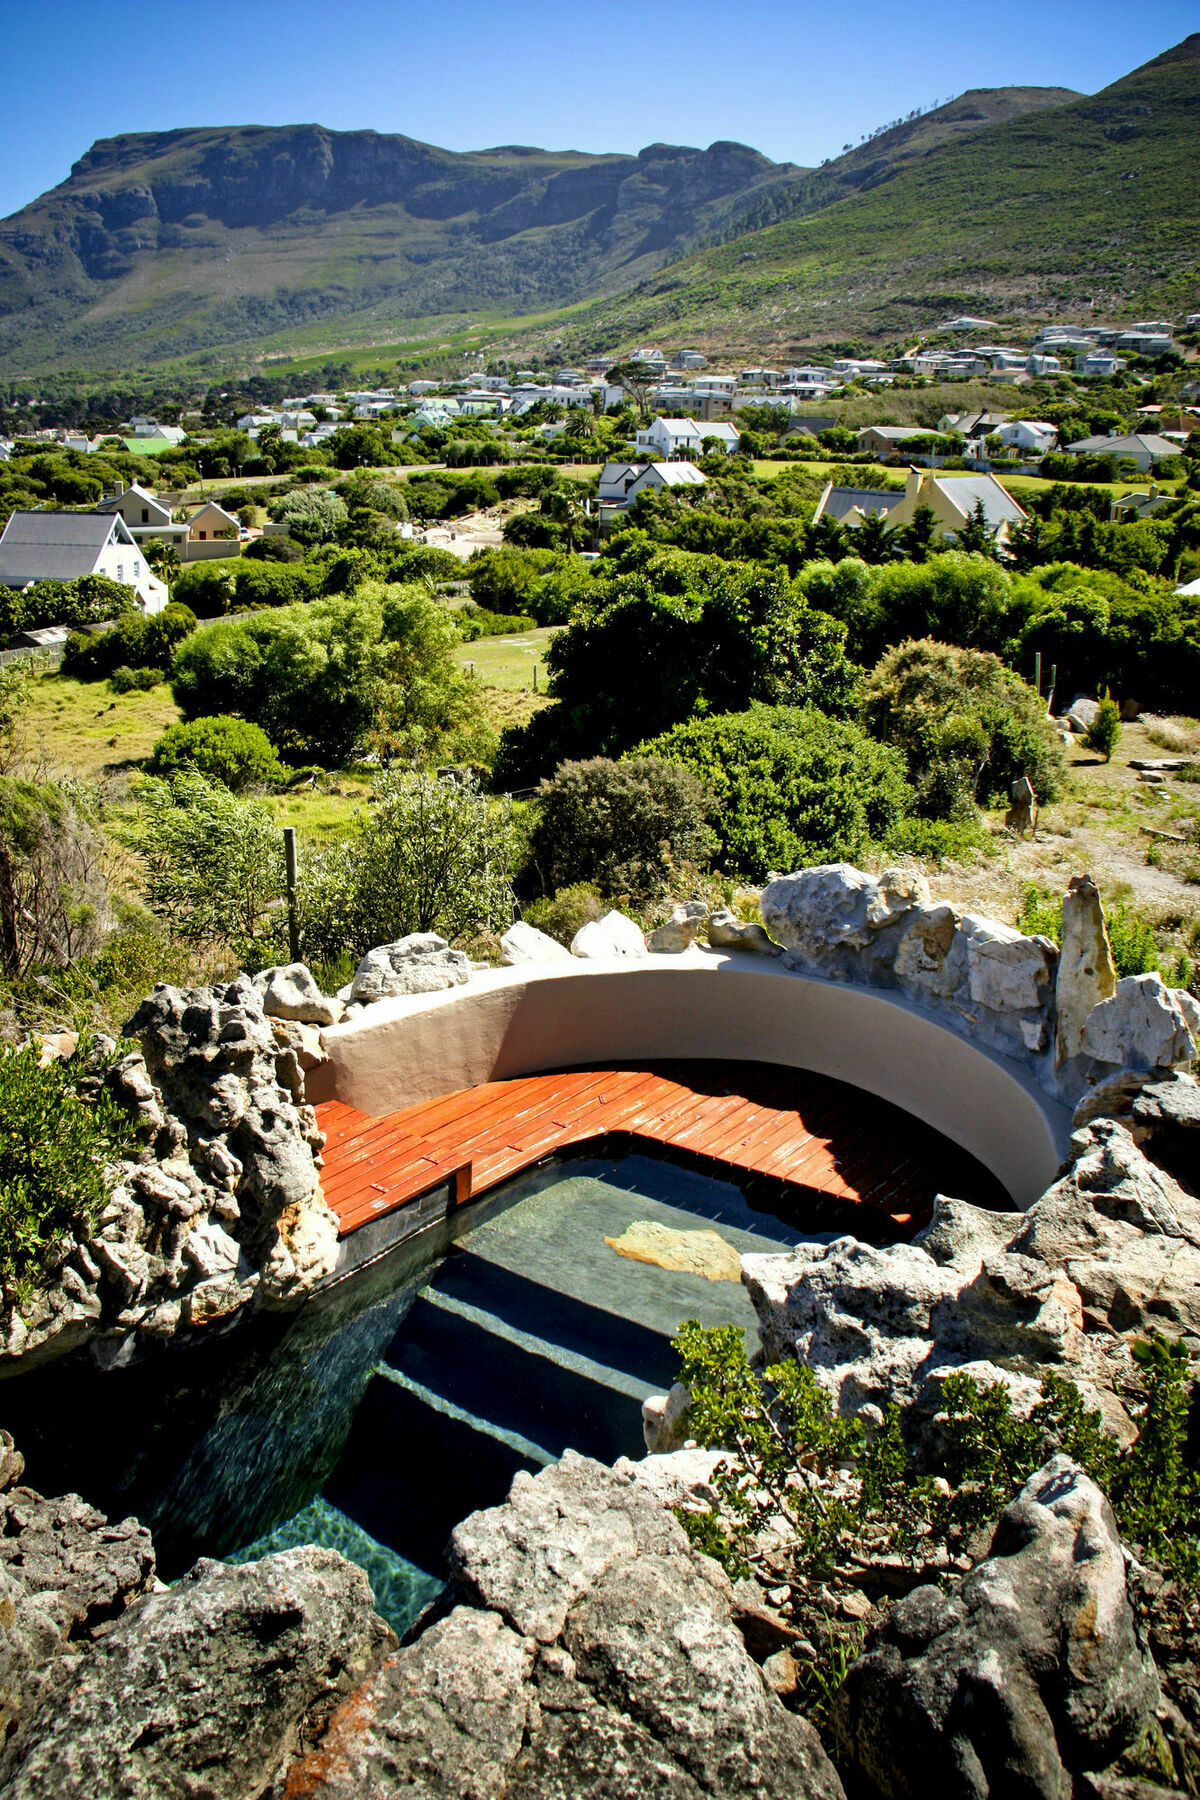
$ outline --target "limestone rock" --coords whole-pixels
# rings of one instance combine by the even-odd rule
[[[1045,938],[1027,936],[1002,924],[968,915],[961,922],[967,941],[967,964],[970,999],[996,1012],[1019,1012],[1045,1008],[1050,999],[1058,957],[1055,947]]]
[[[637,1460],[622,1456],[613,1466],[615,1473],[625,1476],[649,1491],[664,1508],[673,1509],[678,1505],[693,1509],[705,1509],[717,1503],[718,1495],[713,1483],[714,1472],[727,1459],[724,1451],[692,1447],[661,1454],[650,1454]]]
[[[845,980],[854,977],[856,956],[868,949],[879,935],[903,920],[914,907],[929,904],[928,888],[923,877],[891,869],[877,879],[843,863],[822,865],[771,880],[763,891],[760,907],[767,930],[805,967]]]
[[[683,1383],[675,1382],[666,1395],[652,1394],[642,1402],[643,1437],[648,1453],[652,1455],[670,1453],[682,1448],[686,1435],[686,1415],[691,1399],[690,1391]]]
[[[62,1641],[95,1638],[154,1582],[155,1560],[150,1533],[132,1517],[111,1525],[106,1517],[74,1494],[47,1500],[27,1487],[16,1487],[0,1498],[0,1565],[20,1582],[26,1593],[36,1596]]]
[[[693,901],[675,906],[669,919],[651,933],[648,942],[650,952],[672,954],[681,953],[691,947],[697,938],[699,930],[707,915],[708,909],[704,902]]]
[[[1187,1014],[1174,993],[1156,972],[1119,979],[1112,996],[1095,1007],[1086,1019],[1080,1037],[1081,1053],[1115,1069],[1138,1068],[1169,1068],[1190,1064],[1197,1052]]]
[[[715,949],[738,950],[777,958],[783,954],[783,947],[772,940],[764,926],[755,922],[741,921],[728,909],[717,909],[708,916],[707,933],[710,946]]]
[[[263,994],[263,1008],[268,1017],[284,1019],[314,1026],[330,1026],[337,1023],[342,1013],[341,1003],[323,995],[311,972],[303,962],[268,968],[255,977],[255,984]]]
[[[915,1800],[930,1793],[976,1800],[1006,1792],[1062,1800],[1076,1771],[1104,1767],[1135,1740],[1158,1704],[1158,1679],[1136,1640],[1120,1542],[1108,1504],[1094,1484],[1067,1458],[1058,1455],[1033,1477],[998,1522],[989,1557],[947,1595],[932,1587],[917,1588],[896,1606],[864,1656],[852,1667],[836,1702],[837,1724],[851,1755],[887,1800]]]
[[[618,1237],[605,1237],[605,1243],[620,1256],[669,1270],[697,1274],[711,1281],[727,1280],[737,1282],[741,1281],[741,1263],[739,1253],[715,1231],[710,1229],[678,1229],[653,1221],[633,1221]]]
[[[611,910],[600,919],[586,922],[575,935],[569,948],[572,955],[583,959],[642,958],[647,954],[644,937],[636,923],[616,910]]]
[[[403,1794],[442,1800],[488,1800],[500,1793],[508,1769],[519,1751],[535,1701],[529,1682],[535,1649],[492,1613],[458,1607],[415,1642],[387,1660],[372,1678],[338,1707],[316,1753],[291,1764],[286,1792],[319,1800],[379,1800]]]
[[[687,1555],[689,1546],[681,1528],[644,1489],[568,1449],[560,1462],[533,1476],[517,1473],[506,1505],[474,1513],[453,1531],[447,1555],[462,1592],[476,1603],[500,1612],[518,1632],[548,1644],[559,1636],[571,1606],[611,1563],[643,1554]]]
[[[928,1225],[914,1235],[911,1241],[941,1266],[955,1268],[970,1278],[976,1274],[989,1254],[1006,1246],[1019,1226],[1020,1218],[1018,1214],[994,1211],[940,1194],[935,1197],[932,1216]]]
[[[1068,726],[1073,733],[1085,734],[1095,722],[1099,712],[1099,702],[1091,696],[1076,696],[1065,716]]]
[[[425,994],[464,984],[470,977],[470,962],[465,953],[450,948],[446,940],[431,932],[412,934],[394,943],[371,949],[360,962],[351,985],[350,1000],[365,1003],[387,998]]]
[[[46,1697],[21,1732],[6,1793],[14,1800],[87,1800],[118,1793],[131,1800],[185,1800],[202,1793],[218,1800],[236,1800],[266,1788],[296,1749],[309,1721],[365,1676],[396,1641],[374,1612],[366,1576],[332,1551],[308,1546],[235,1568],[203,1560],[173,1588],[150,1595],[130,1609]]]
[[[264,1258],[261,1276],[261,1299],[266,1306],[283,1306],[300,1301],[319,1283],[334,1273],[338,1262],[340,1221],[318,1191],[302,1201],[285,1207],[278,1221],[275,1241]]]
[[[516,920],[501,937],[501,963],[505,966],[521,966],[549,961],[561,961],[570,957],[570,951],[557,940],[523,920]]]

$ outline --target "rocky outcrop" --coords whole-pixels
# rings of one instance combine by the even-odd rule
[[[431,932],[412,934],[394,943],[373,948],[361,959],[346,997],[349,1001],[364,1004],[382,999],[430,993],[466,983],[471,975],[470,959],[461,951],[451,949],[446,940]]]
[[[766,928],[784,947],[791,967],[831,979],[896,991],[961,1035],[1022,1062],[1047,1086],[1071,1100],[1124,1068],[1165,1071],[1191,1064],[1200,1038],[1200,1007],[1185,991],[1169,988],[1156,973],[1115,979],[1097,891],[1087,877],[1074,878],[1064,902],[1064,941],[1061,955],[1049,939],[931,901],[924,878],[891,869],[874,878],[846,864],[832,864],[776,878],[763,891],[761,905]]]
[[[988,1557],[949,1592],[922,1586],[901,1600],[849,1675],[837,1701],[837,1727],[851,1755],[886,1800],[914,1800],[934,1792],[953,1800],[982,1800],[1001,1793],[1062,1800],[1080,1771],[1105,1769],[1151,1719],[1159,1697],[1157,1678],[1135,1635],[1121,1546],[1109,1505],[1094,1484],[1066,1457],[1057,1456],[1033,1477],[999,1520]]]
[[[1138,1331],[1200,1336],[1200,1202],[1146,1156],[1122,1124],[1097,1118],[1075,1134],[1067,1172],[1025,1214],[1003,1215],[939,1197],[931,1224],[910,1244],[875,1248],[852,1238],[798,1246],[787,1254],[743,1257],[743,1279],[757,1312],[764,1356],[769,1363],[795,1355],[813,1371],[844,1413],[879,1410],[890,1400],[914,1407],[917,1419],[934,1417],[941,1383],[956,1368],[984,1382],[1004,1380],[1019,1399],[1035,1392],[1035,1380],[1047,1366],[1073,1379],[1119,1437],[1131,1431],[1122,1400],[1133,1374],[1128,1338]]]
[[[734,1591],[715,1565],[692,1551],[681,1528],[652,1489],[568,1451],[562,1463],[535,1476],[518,1475],[507,1504],[472,1516],[455,1531],[450,1549],[458,1605],[383,1667],[341,1707],[311,1758],[291,1767],[287,1792],[326,1800],[353,1800],[419,1790],[431,1799],[512,1800],[627,1800],[632,1793],[681,1800],[730,1800],[752,1792],[766,1800],[841,1800],[842,1788],[812,1728],[771,1694],[734,1623]]]
[[[141,1044],[105,1072],[83,1060],[76,1081],[81,1094],[98,1093],[103,1085],[132,1118],[138,1149],[112,1167],[110,1197],[87,1241],[68,1244],[55,1282],[4,1319],[2,1358],[25,1365],[91,1342],[104,1362],[120,1361],[178,1333],[230,1320],[250,1305],[293,1304],[333,1271],[337,1250],[337,1223],[321,1193],[318,1158],[323,1139],[304,1097],[304,1072],[324,1057],[310,1026],[266,1015],[263,992],[245,976],[231,983],[209,989],[156,988],[130,1021],[126,1031]]]
[[[365,1575],[331,1550],[309,1547],[282,1553],[238,1568],[202,1560],[174,1587],[150,1595],[131,1608],[81,1659],[63,1659],[5,1756],[10,1776],[4,1790],[14,1800],[91,1800],[118,1792],[132,1800],[183,1800],[201,1794],[225,1800],[261,1793],[322,1726],[339,1697],[358,1684],[396,1640],[376,1614]]]
[[[263,994],[265,1011],[268,1017],[285,1019],[312,1026],[321,1027],[336,1024],[342,1016],[343,1008],[340,1002],[323,994],[313,975],[305,964],[299,962],[266,969],[254,978],[255,984]]]
[[[570,946],[571,954],[581,959],[642,958],[647,954],[644,936],[636,922],[616,910],[611,910],[600,919],[586,922],[575,935]]]
[[[772,940],[764,927],[756,922],[741,920],[728,909],[716,909],[709,916],[707,930],[709,945],[715,949],[736,950],[776,957],[783,955],[783,947]]]

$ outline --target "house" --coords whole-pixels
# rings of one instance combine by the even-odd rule
[[[123,481],[117,480],[111,493],[104,496],[97,504],[96,512],[118,514],[131,529],[150,526],[169,526],[172,522],[171,511],[152,492],[135,482],[127,488]]]
[[[892,508],[898,503],[900,496],[895,490],[856,488],[836,485],[830,480],[817,503],[813,518],[814,524],[822,518],[828,518],[848,529],[856,529],[866,517],[880,515],[887,519]]]
[[[692,418],[658,417],[646,428],[638,430],[635,440],[637,451],[653,454],[656,461],[685,460],[702,452],[702,430]]]
[[[713,438],[718,440],[726,455],[735,455],[742,440],[740,434],[732,424],[716,422],[701,425],[702,450]]]
[[[946,413],[939,418],[936,429],[939,434],[956,434],[969,438],[987,435],[1005,423],[1005,414],[985,411]]]
[[[1058,356],[1044,351],[1036,351],[1030,353],[1026,360],[1025,367],[1030,376],[1034,378],[1060,373],[1062,365]]]
[[[1008,422],[994,428],[994,434],[1007,449],[1019,451],[1040,458],[1056,446],[1058,438],[1058,429],[1047,421],[1020,420]]]
[[[670,367],[678,369],[703,369],[707,367],[707,358],[697,351],[690,349],[679,349],[672,353],[670,360]]]
[[[197,560],[240,553],[238,519],[210,500],[186,521],[187,537],[182,560]]]
[[[120,514],[14,510],[0,539],[0,586],[22,589],[43,580],[69,580],[98,573],[133,589],[144,612],[160,612],[169,599],[166,585],[153,576],[138,545]]]
[[[1075,441],[1067,446],[1071,454],[1089,456],[1111,455],[1134,463],[1139,472],[1146,473],[1159,461],[1178,454],[1178,446],[1161,436],[1153,434],[1122,434],[1114,432],[1109,434],[1091,437]]]
[[[1170,491],[1162,492],[1155,483],[1151,482],[1146,493],[1130,492],[1116,497],[1112,503],[1111,512],[1112,519],[1128,522],[1152,517],[1165,508],[1174,504],[1174,496]]]
[[[707,485],[705,475],[690,462],[631,463],[614,461],[605,464],[599,478],[598,497],[601,509],[601,523],[605,523],[605,515],[624,509],[643,492],[663,488],[680,489]]]
[[[994,542],[1001,547],[1006,543],[1012,527],[1024,521],[1027,515],[999,481],[991,474],[948,475],[935,471],[910,468],[904,493],[888,512],[889,529],[910,525],[918,508],[926,507],[933,512],[942,536],[954,538],[980,504]]]
[[[876,425],[863,428],[858,432],[858,448],[861,453],[877,456],[900,456],[901,447],[907,440],[930,435],[924,428],[915,425],[897,426]]]
[[[944,321],[936,328],[940,331],[950,332],[973,331],[981,329],[995,329],[997,322],[967,315],[962,315]]]
[[[1074,364],[1075,372],[1087,377],[1102,378],[1110,378],[1121,371],[1126,367],[1126,360],[1110,352],[1093,350],[1083,355],[1076,355]]]

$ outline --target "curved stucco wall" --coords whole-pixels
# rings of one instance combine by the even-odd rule
[[[681,956],[652,956],[639,960],[557,962],[481,973],[465,986],[415,998],[378,1002],[354,1019],[323,1034],[330,1061],[308,1077],[311,1101],[338,1099],[374,1116],[480,1083],[566,1066],[678,1057],[766,1061],[823,1073],[883,1097],[939,1130],[990,1168],[1020,1207],[1030,1204],[1052,1180],[1065,1152],[1070,1116],[1016,1065],[955,1035],[898,996],[807,977],[755,956],[696,950]]]

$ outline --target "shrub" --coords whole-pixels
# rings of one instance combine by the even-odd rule
[[[286,525],[288,536],[301,545],[307,546],[333,541],[349,519],[349,510],[345,501],[331,490],[313,487],[293,489],[272,504],[270,509],[273,519]]]
[[[108,675],[118,691],[154,686],[170,669],[178,646],[196,629],[196,617],[189,607],[174,601],[157,614],[146,616],[135,613],[120,619],[111,631],[98,634],[73,633],[66,644],[63,669],[82,680],[95,679]],[[115,679],[117,670],[126,670],[119,685]]]
[[[141,854],[145,867],[146,904],[179,936],[197,945],[229,944],[243,963],[259,956],[271,936],[284,883],[282,836],[269,809],[263,803],[235,798],[224,785],[210,782],[193,770],[182,770],[164,781],[149,779],[143,785],[144,809],[130,838],[131,847]]]
[[[84,1075],[90,1091],[119,1053],[116,1049],[104,1056],[83,1039],[70,1061],[54,1059],[42,1064],[39,1044],[0,1046],[0,1282],[7,1305],[21,1302],[52,1281],[74,1237],[93,1231],[112,1188],[111,1163],[131,1146],[133,1135],[130,1121],[101,1085],[85,1099],[78,1090]]]
[[[151,668],[133,668],[126,664],[120,664],[113,671],[109,678],[109,687],[114,693],[121,694],[150,691],[158,684],[161,678],[159,671]]]
[[[599,919],[606,910],[606,903],[598,888],[591,882],[577,882],[557,890],[552,897],[543,897],[530,902],[524,909],[525,920],[569,948],[574,937],[584,924]]]
[[[442,782],[429,775],[388,774],[377,781],[376,802],[361,834],[306,856],[301,868],[301,925],[306,956],[332,961],[347,949],[357,959],[373,946],[393,941],[415,931],[437,931],[448,938],[507,926],[513,914],[511,875],[517,848],[517,833],[510,805],[487,800],[474,786]]]
[[[0,777],[0,967],[8,977],[22,975],[31,965],[42,963],[64,965],[98,947],[107,926],[108,901],[103,842],[82,805],[60,785],[43,785],[6,775]]]
[[[645,898],[661,891],[679,866],[700,867],[708,862],[717,841],[706,820],[711,798],[693,772],[650,755],[617,763],[603,758],[563,764],[539,792],[539,815],[530,840],[531,857],[548,892],[579,882],[596,882],[606,893]]]
[[[1007,797],[1013,781],[1027,774],[1041,802],[1056,798],[1065,780],[1065,757],[1039,697],[994,655],[926,640],[908,643],[888,653],[867,678],[860,717],[873,736],[900,749],[906,757],[920,812],[932,817],[955,817],[970,812],[973,805]]]
[[[1109,762],[1121,734],[1120,710],[1115,701],[1107,693],[1100,701],[1097,715],[1085,735],[1086,746],[1102,755],[1105,762]]]
[[[282,780],[287,774],[266,734],[259,726],[229,715],[216,715],[172,724],[158,739],[146,768],[151,775],[169,776],[184,768],[191,768],[207,778],[218,780],[233,792]]]
[[[535,619],[526,615],[490,612],[480,607],[472,607],[458,611],[453,617],[462,641],[472,642],[484,637],[519,634],[537,628]]]
[[[643,745],[640,752],[680,763],[697,777],[711,797],[711,815],[718,835],[720,864],[760,881],[772,870],[788,870],[833,858],[856,859],[871,841],[884,841],[912,808],[912,793],[905,778],[903,758],[892,748],[874,743],[856,724],[831,719],[817,709],[755,706],[746,712],[692,720]]]

